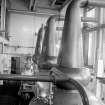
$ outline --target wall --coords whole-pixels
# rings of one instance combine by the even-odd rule
[[[35,45],[36,43],[37,36],[34,34],[38,32],[38,31],[41,26],[41,24],[45,24],[48,17],[47,16],[43,16],[43,17],[39,15],[35,16],[37,15],[31,14],[24,14],[18,13],[18,14],[14,12],[8,12],[7,21],[8,19],[7,24],[8,22],[7,26],[7,30],[9,38],[9,41],[7,41],[4,39],[0,37],[0,42],[3,42],[3,44],[6,44],[3,49],[3,53],[5,54],[0,54],[0,73],[4,73],[5,69],[8,69],[8,73],[10,73],[11,69],[11,57],[15,56],[16,57],[20,57],[18,56],[22,57],[22,54],[33,54],[35,50]],[[11,48],[11,44],[13,46],[22,46],[22,48],[12,47]],[[34,47],[34,48],[26,48],[28,47]]]
[[[45,26],[46,22],[46,21],[48,17],[46,16],[40,16],[36,15],[38,16],[31,14],[33,15],[29,14],[19,14],[18,12],[18,14],[14,12],[9,12],[8,21],[8,34],[10,38],[10,45],[18,46],[22,46],[24,47],[15,49],[15,51],[12,50],[13,53],[32,54],[34,53],[35,48],[23,48],[26,47],[35,47],[36,41],[36,39],[35,32],[36,34],[43,23]]]
[[[28,4],[25,4],[27,3],[23,1],[25,0],[7,0],[7,8],[10,9],[25,10],[28,10]],[[29,1],[30,1],[31,0],[29,0]]]

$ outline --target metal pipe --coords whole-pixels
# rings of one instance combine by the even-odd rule
[[[42,15],[47,15],[52,16],[56,14],[50,13],[46,13],[36,12],[32,11],[34,12],[30,11],[20,10],[11,9],[8,9],[9,12],[13,12],[25,14],[30,14],[35,15],[33,14]],[[97,22],[97,20],[96,19],[87,17],[87,18],[82,17],[81,20],[84,22]],[[64,19],[65,21],[64,16],[59,16],[59,14],[55,16],[57,16],[57,21],[64,21]]]
[[[105,8],[105,1],[103,0],[86,0],[88,1],[84,0],[85,2],[82,3],[83,5],[87,2],[88,5],[91,6],[101,7]],[[61,11],[73,1],[74,0],[66,0],[66,1],[63,5],[60,10]]]
[[[83,31],[86,32],[90,32],[99,30],[105,28],[105,24],[101,24],[99,25],[91,28],[87,28]]]
[[[61,83],[62,82],[58,82],[56,83],[60,88],[61,86],[61,90],[62,94],[65,89],[65,92],[68,92],[70,88],[72,83],[72,85],[74,85],[79,92],[82,99],[83,105],[104,105],[104,103],[100,100],[98,98],[97,99],[93,93],[92,95],[92,91],[91,93],[87,88],[82,85],[80,85],[82,84],[70,78],[68,81],[65,81]],[[69,98],[68,95],[69,94],[71,93],[66,93],[68,94],[66,95],[67,101],[65,104],[66,105],[67,102],[67,104],[68,105],[70,105],[70,100],[69,102],[70,98],[69,100],[70,96]],[[62,104],[62,99],[63,101],[64,96],[62,96],[63,98],[61,99],[59,99],[56,97],[53,98],[57,98],[59,102],[60,101]],[[52,105],[56,105],[57,102],[53,102],[55,103]],[[57,104],[57,105],[61,105],[61,104]],[[85,101],[84,99],[85,97]]]
[[[47,75],[46,76],[44,72],[44,75],[43,73],[39,75],[30,76],[24,75],[10,74],[0,74],[0,80],[8,80],[21,81],[34,81],[47,82],[52,82],[51,77]]]
[[[34,0],[33,10],[35,11],[36,9],[37,4],[37,0]]]
[[[39,30],[37,38],[36,46],[35,51],[35,53],[33,57],[35,63],[38,63],[41,56],[42,48],[43,41],[45,33],[45,26],[44,28],[43,24]]]
[[[85,17],[81,17],[81,21],[84,22],[98,22],[96,19],[96,18]],[[58,16],[57,19],[57,21],[64,21],[66,19],[62,16]]]
[[[55,15],[59,15],[59,12],[55,11],[53,13],[53,9],[52,11],[47,13],[48,12],[35,11],[31,12],[33,11],[22,10],[10,9],[7,10],[10,12],[12,12],[20,14],[24,14],[25,16],[25,14],[30,15],[36,15],[34,14],[38,15],[51,16]]]
[[[55,24],[56,20],[56,17],[58,16],[52,16],[48,19],[47,23],[45,35],[43,43],[42,52],[42,56],[43,62],[54,64],[56,64],[56,41],[55,43],[56,37],[56,22]]]
[[[56,51],[55,46],[56,48],[56,41],[55,43],[56,37],[56,23],[55,19],[57,19],[55,17],[51,17],[48,21],[48,45],[47,49],[48,53],[47,52],[48,56],[56,56]]]
[[[85,2],[83,2],[84,5],[87,1],[89,3],[86,3],[90,6],[105,7],[105,1],[103,0],[88,0]],[[71,0],[66,0],[66,1],[63,5],[60,10],[61,11],[73,1]]]
[[[83,37],[83,51],[84,65],[87,66],[88,64],[88,57],[89,43],[89,33],[85,33],[84,30],[87,26],[88,24],[87,23],[83,23],[82,35]],[[83,14],[83,15],[86,19],[87,15],[87,9],[84,9]]]
[[[31,10],[33,6],[34,0],[30,0],[29,6],[29,10]]]
[[[68,68],[80,68],[84,65],[83,62],[83,54],[82,50],[83,51],[82,47],[80,47],[81,39],[82,35],[81,37],[81,20],[80,13],[81,9],[80,11],[80,6],[82,2],[82,0],[73,0],[69,5],[67,9],[65,17],[64,28],[62,38],[61,47],[61,51],[59,56],[58,61],[59,66],[62,66]]]
[[[86,67],[88,64],[88,56],[89,44],[89,32],[83,32],[83,52],[84,64]]]
[[[3,35],[4,38],[5,36],[5,23],[6,19],[5,21],[6,17],[6,0],[2,0],[1,3],[1,30],[3,31],[2,35]]]
[[[88,0],[88,5],[90,6],[94,6],[101,7],[105,8],[105,0]]]
[[[97,18],[95,18],[83,17],[81,19],[82,22],[99,22],[95,19]]]
[[[53,0],[51,3],[52,8],[53,7],[56,1],[57,0]]]
[[[73,1],[71,0],[66,0],[61,7],[60,10],[61,11],[66,7]]]

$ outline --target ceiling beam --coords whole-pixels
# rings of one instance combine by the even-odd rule
[[[104,7],[105,9],[105,0],[87,0],[89,6],[91,6]],[[61,7],[60,11],[63,11],[61,10],[70,4],[72,0],[66,0],[62,6]]]

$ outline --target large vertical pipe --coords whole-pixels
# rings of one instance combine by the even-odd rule
[[[97,42],[96,57],[96,65],[97,77],[102,77],[104,73],[104,69],[103,54],[103,30],[101,29],[97,31]],[[104,15],[104,11],[103,10],[105,9],[101,8],[98,8],[97,13],[98,25],[102,24],[104,20],[103,19]],[[97,80],[96,89],[96,95],[100,100],[102,93],[102,85],[99,80]]]
[[[104,7],[105,9],[105,0],[88,0],[88,5],[91,6]]]
[[[82,33],[83,39],[83,51],[84,65],[87,66],[88,64],[88,57],[89,43],[89,32],[86,33],[85,31],[84,33],[85,27],[86,29],[88,24],[87,23],[83,23],[83,29]],[[86,19],[87,16],[87,9],[84,9],[83,14]]]
[[[83,65],[82,50],[83,50],[81,46],[80,48],[81,39],[82,35],[81,37],[81,24],[80,9],[81,0],[73,0],[68,7],[66,13],[64,27],[63,33],[61,46],[61,50],[58,61],[60,67],[61,66],[69,68],[81,68],[84,64]]]
[[[83,52],[84,64],[86,66],[88,66],[88,56],[89,44],[89,33],[87,32],[88,33],[83,33]]]
[[[56,35],[56,22],[55,24],[56,20],[56,16],[52,16],[48,19],[47,23],[45,35],[43,45],[42,51],[43,63],[48,63],[55,64],[56,62],[56,41],[55,43]]]
[[[36,45],[34,57],[33,55],[34,59],[33,57],[34,62],[38,64],[39,61],[41,56],[42,48],[43,41],[45,32],[45,29],[43,25],[42,24],[41,28],[40,28],[38,33]]]
[[[1,29],[3,32],[2,34],[4,38],[5,36],[5,27],[6,15],[6,0],[2,0],[1,5]]]

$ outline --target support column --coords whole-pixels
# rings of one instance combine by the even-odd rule
[[[104,70],[103,57],[103,31],[101,28],[99,31],[98,29],[97,36],[97,43],[96,56],[96,67],[97,75],[98,77],[102,77],[103,75]],[[97,12],[97,16],[99,17],[97,17],[99,21],[98,25],[102,24],[103,22],[103,15],[104,11],[103,13],[103,8],[98,8]],[[96,93],[97,98],[101,98],[101,87],[102,87],[100,82],[101,81],[97,80]]]
[[[1,5],[1,29],[3,37],[5,37],[5,27],[6,15],[6,0],[2,0]]]

